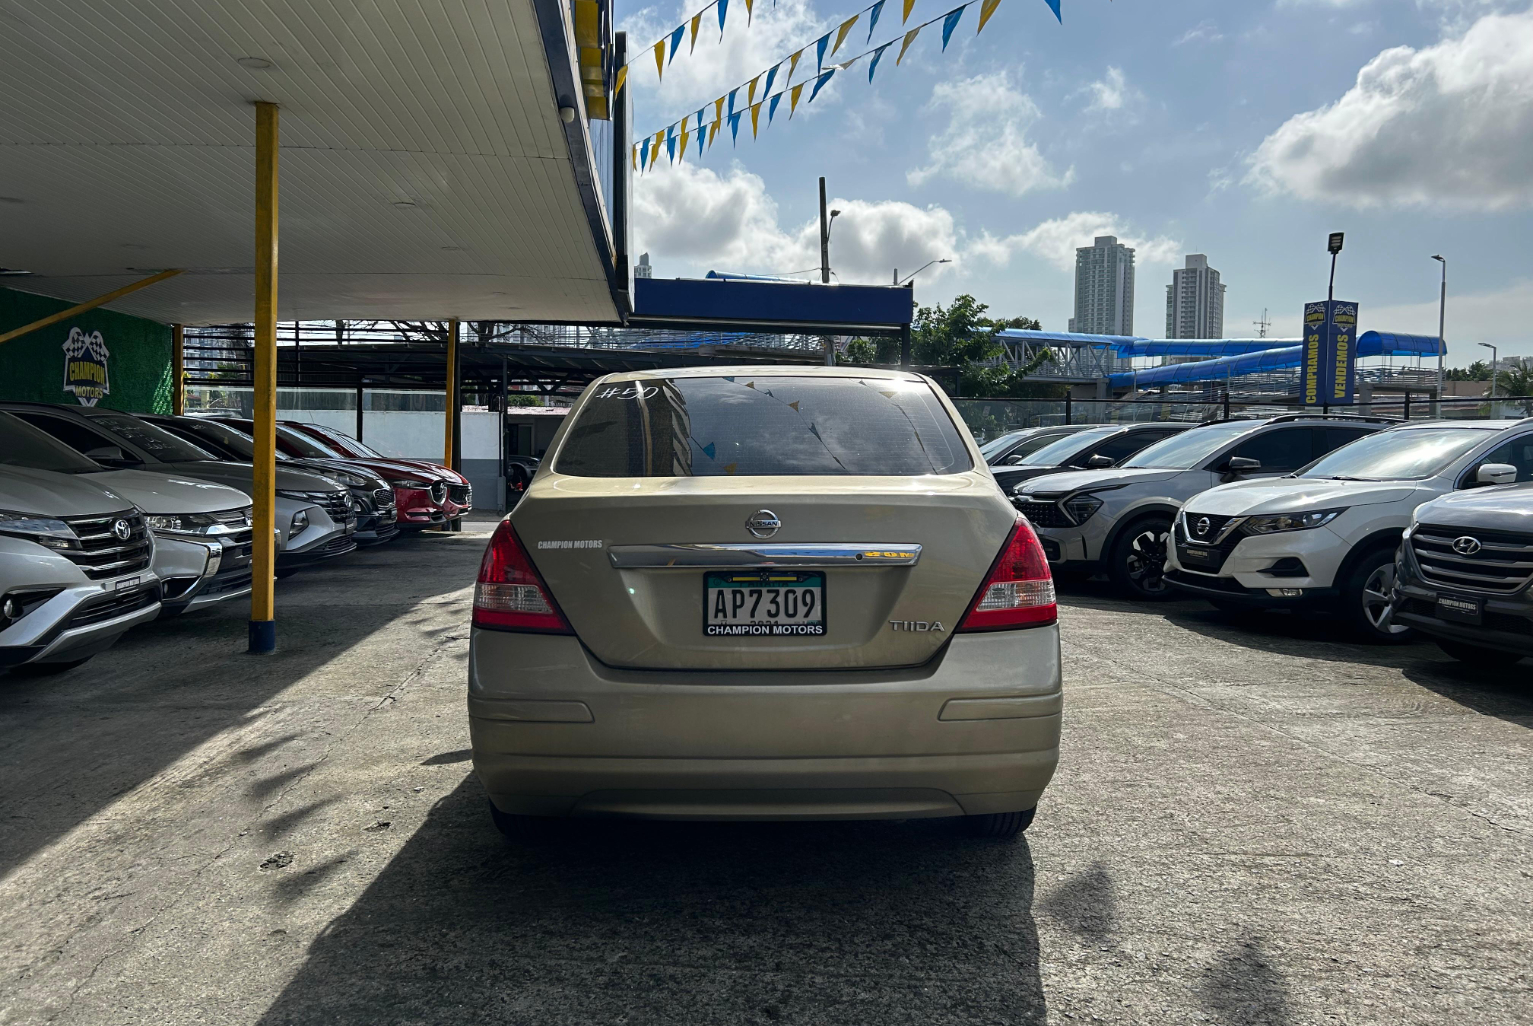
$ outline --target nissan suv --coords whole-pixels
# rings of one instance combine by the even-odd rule
[[[1226,605],[1330,609],[1335,612],[1365,641],[1407,641],[1407,621],[1389,616],[1395,573],[1395,554],[1413,512],[1420,504],[1443,495],[1512,479],[1533,480],[1533,421],[1420,421],[1370,435],[1334,451],[1289,477],[1223,485],[1189,498],[1176,520],[1173,551],[1167,563],[1166,579],[1175,589]]]
[[[1195,427],[1147,447],[1115,468],[1049,474],[1025,483],[1011,501],[1035,527],[1052,566],[1059,572],[1106,573],[1123,595],[1139,599],[1161,599],[1170,596],[1163,574],[1174,516],[1187,499],[1220,483],[1290,474],[1326,453],[1395,422],[1382,419],[1320,414],[1289,414],[1269,418],[1222,421]]]

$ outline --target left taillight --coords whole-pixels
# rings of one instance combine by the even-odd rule
[[[573,632],[509,522],[503,520],[495,529],[483,558],[475,589],[472,622],[475,627],[512,631],[569,634]]]
[[[1011,533],[958,629],[962,631],[986,631],[1039,626],[1057,622],[1057,605],[1052,577],[1042,546],[1027,520],[1019,514]]]

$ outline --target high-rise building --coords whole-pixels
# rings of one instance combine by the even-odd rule
[[[1113,236],[1096,237],[1092,246],[1077,249],[1075,292],[1075,316],[1070,322],[1072,331],[1090,334],[1129,335],[1133,333],[1134,285],[1134,249],[1123,245]]]
[[[1166,338],[1218,339],[1223,337],[1223,315],[1225,286],[1221,283],[1219,272],[1208,265],[1206,254],[1186,255],[1184,269],[1174,269],[1172,283],[1166,287]]]
[[[649,258],[649,254],[646,252],[641,254],[638,261],[634,266],[633,273],[635,278],[641,278],[648,279],[652,277],[652,266]]]

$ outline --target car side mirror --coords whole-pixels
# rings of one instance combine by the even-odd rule
[[[1116,461],[1107,456],[1098,454],[1090,457],[1086,462],[1087,469],[1102,469],[1112,467]]]
[[[120,447],[108,445],[94,448],[85,452],[85,456],[100,463],[111,465],[138,465],[139,461],[128,457]]]
[[[1476,473],[1475,480],[1477,484],[1494,485],[1512,484],[1516,482],[1518,474],[1517,468],[1511,464],[1491,463],[1480,465]]]
[[[1226,464],[1226,472],[1233,474],[1246,473],[1259,470],[1263,467],[1260,461],[1252,458],[1235,456],[1230,458]]]
[[[1024,461],[1024,456],[1020,455],[1012,455],[1005,458],[1002,462],[1003,465],[1010,466],[1020,465]]]

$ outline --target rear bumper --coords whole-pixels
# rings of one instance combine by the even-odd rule
[[[475,769],[497,807],[506,812],[545,815],[611,815],[696,819],[838,819],[946,816],[1020,810],[1035,806],[1057,765],[1062,705],[1057,627],[958,636],[926,666],[896,670],[788,672],[627,671],[600,665],[574,637],[472,631],[468,706]]]

